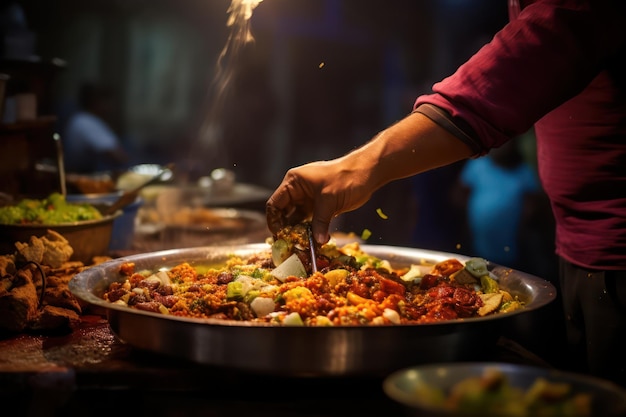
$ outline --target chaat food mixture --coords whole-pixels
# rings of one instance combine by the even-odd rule
[[[196,267],[184,262],[166,270],[155,271],[137,270],[131,261],[120,266],[121,278],[106,289],[102,297],[109,302],[141,310],[176,316],[307,326],[375,325],[428,323],[506,313],[524,307],[524,302],[499,286],[498,277],[488,271],[486,259],[470,258],[465,263],[453,258],[438,263],[413,265],[395,269],[389,261],[367,254],[356,241],[339,247],[332,241],[317,248],[313,265],[306,224],[286,228],[267,241],[270,245],[267,251],[244,257],[234,254],[219,265]]]

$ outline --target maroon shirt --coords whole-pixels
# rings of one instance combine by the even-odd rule
[[[433,94],[419,97],[415,104],[416,111],[422,112],[458,136],[480,155],[510,139],[529,130],[534,124],[537,142],[539,172],[544,189],[550,198],[556,222],[556,253],[572,263],[594,269],[626,269],[626,0],[547,0],[525,1],[509,0],[511,20],[495,37],[452,75],[433,86]]]

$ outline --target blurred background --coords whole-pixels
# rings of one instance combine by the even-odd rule
[[[229,56],[221,75],[216,64],[233,31],[227,24],[231,0],[2,0],[2,72],[28,74],[31,85],[12,85],[8,96],[26,88],[37,89],[37,114],[54,116],[54,129],[63,137],[68,120],[77,111],[80,88],[86,82],[109,86],[114,100],[110,124],[128,154],[127,165],[176,163],[192,181],[220,167],[232,170],[240,182],[253,184],[273,190],[290,167],[314,160],[335,158],[367,141],[380,130],[411,112],[416,96],[429,92],[433,83],[446,76],[494,35],[508,20],[506,0],[266,0],[258,4],[249,22],[253,41]],[[471,245],[465,219],[465,203],[456,194],[462,163],[388,185],[379,191],[365,207],[341,217],[337,229],[358,234],[366,228],[372,232],[372,243],[414,246],[469,254]],[[526,160],[534,166],[532,136],[522,148]]]

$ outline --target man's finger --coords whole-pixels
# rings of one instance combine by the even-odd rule
[[[279,230],[283,228],[286,222],[283,215],[282,211],[277,208],[273,206],[269,202],[266,205],[266,214],[267,224],[270,231],[275,235]]]

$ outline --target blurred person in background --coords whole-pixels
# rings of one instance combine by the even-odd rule
[[[626,385],[626,249],[626,30],[626,2],[619,0],[510,0],[510,21],[484,46],[451,75],[433,86],[433,93],[418,97],[411,114],[381,132],[363,146],[337,159],[315,162],[290,169],[266,204],[268,225],[274,233],[285,225],[311,218],[313,233],[318,243],[329,241],[329,224],[334,217],[363,206],[378,189],[391,182],[469,158],[478,158],[534,127],[537,141],[538,165],[542,186],[549,198],[556,225],[555,251],[559,258],[560,284],[570,357],[567,363],[571,370],[585,372]]]
[[[529,226],[526,217],[532,210],[533,197],[541,191],[539,180],[532,166],[525,161],[516,141],[512,140],[493,150],[483,157],[468,160],[463,167],[458,178],[459,188],[456,193],[461,201],[461,206],[466,208],[466,215],[471,241],[471,254],[485,258],[490,261],[525,271],[522,257],[523,235],[522,225]]]
[[[506,142],[498,148],[493,148],[483,157],[470,159],[466,161],[458,177],[456,186],[452,187],[456,207],[464,211],[465,225],[468,237],[468,247],[463,249],[465,254],[484,258],[491,262],[532,274],[547,280],[558,288],[558,262],[553,252],[554,232],[553,218],[545,193],[541,187],[534,163],[521,150],[534,135],[529,133]],[[554,365],[567,366],[562,352],[567,349],[565,334],[565,322],[561,306],[561,292],[558,290],[555,302],[542,308],[541,316],[526,319],[523,326],[516,326],[515,331],[505,328],[504,336],[510,339],[522,341],[522,345]]]
[[[68,172],[79,173],[88,173],[101,172],[122,169],[126,168],[129,161],[129,155],[118,136],[114,131],[111,124],[114,110],[114,93],[110,87],[93,83],[85,83],[80,87],[79,98],[80,109],[70,117],[61,137],[63,145],[65,168]]]

